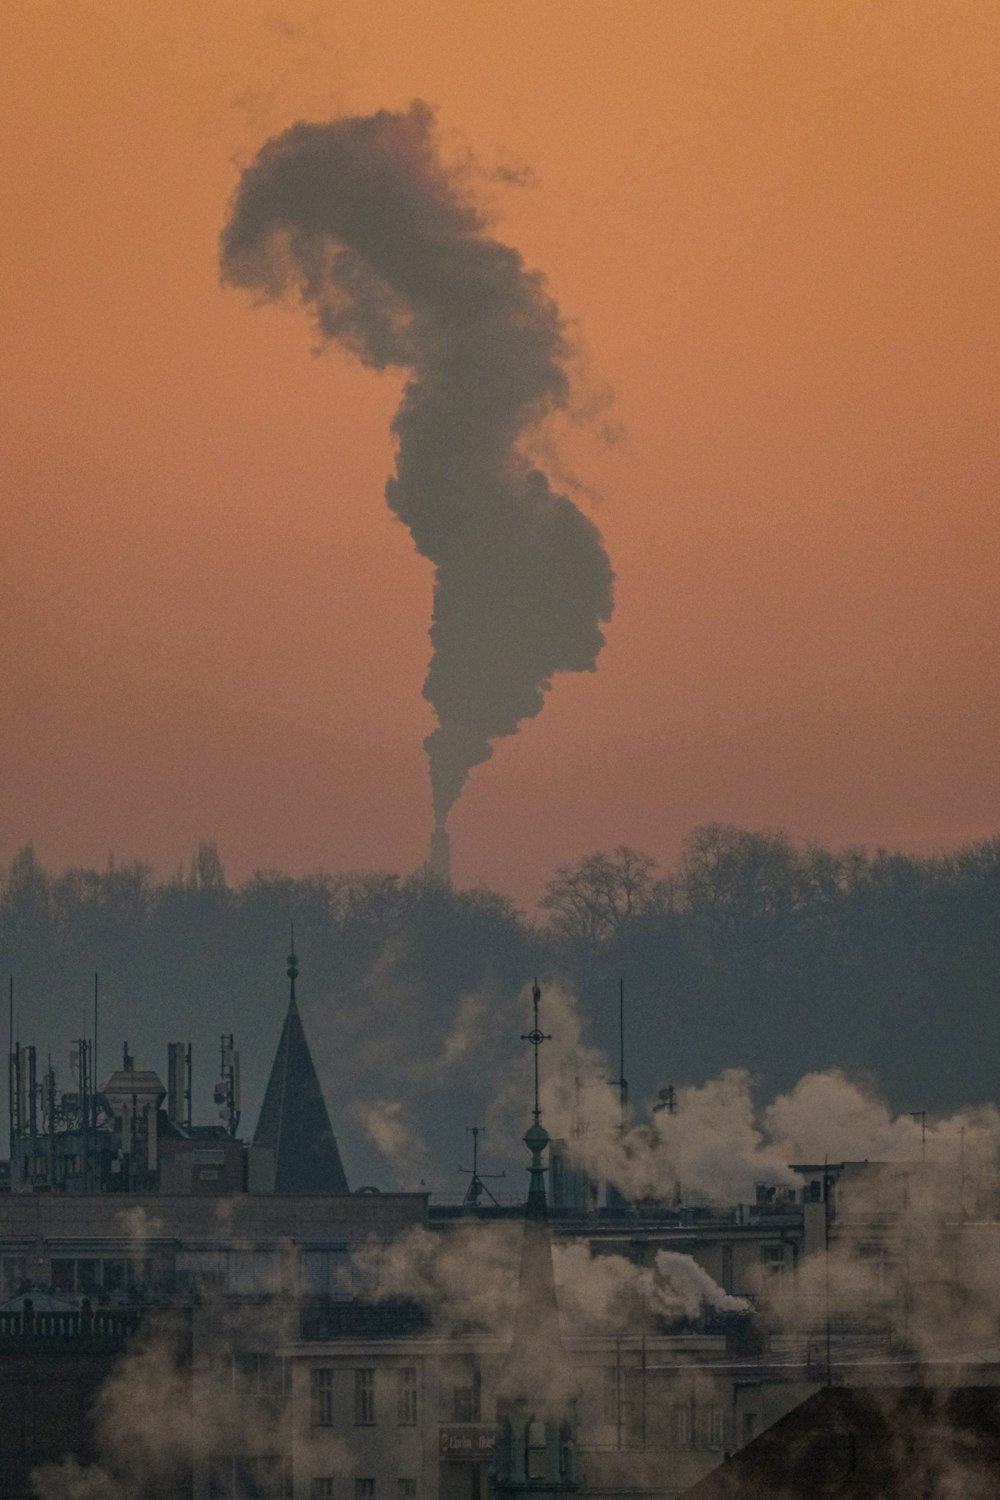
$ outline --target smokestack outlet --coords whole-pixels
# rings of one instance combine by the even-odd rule
[[[451,886],[451,870],[450,837],[446,827],[437,827],[432,831],[427,866],[428,872],[434,882],[443,886]]]

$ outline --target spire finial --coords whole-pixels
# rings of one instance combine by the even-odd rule
[[[295,1000],[295,981],[298,975],[298,960],[295,952],[294,933],[294,920],[290,918],[290,949],[287,972],[290,982],[291,1000]]]
[[[547,1213],[543,1177],[545,1169],[542,1163],[542,1155],[549,1143],[549,1137],[541,1123],[541,1116],[539,1092],[539,1049],[551,1036],[541,1031],[539,1023],[539,1004],[541,993],[536,977],[533,983],[532,993],[533,1009],[533,1029],[521,1037],[532,1045],[534,1057],[534,1097],[533,1122],[524,1136],[524,1140],[531,1154],[531,1163],[529,1167],[530,1181],[526,1212],[529,1218],[545,1219]]]
[[[541,1115],[539,1099],[539,1067],[538,1052],[541,1045],[546,1041],[551,1039],[551,1035],[541,1032],[539,1025],[539,1005],[541,993],[536,977],[533,982],[532,994],[533,1008],[533,1026],[530,1032],[521,1036],[521,1040],[526,1040],[532,1045],[534,1053],[534,1097],[533,1120],[535,1125],[539,1124]]]

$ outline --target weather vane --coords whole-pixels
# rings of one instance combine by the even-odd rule
[[[539,1087],[539,1047],[546,1041],[551,1039],[551,1035],[543,1033],[540,1029],[538,1012],[541,993],[536,977],[532,989],[533,1010],[534,1014],[533,1028],[528,1034],[522,1034],[521,1039],[529,1042],[533,1046],[534,1064],[534,1104],[533,1117],[535,1125],[540,1122]]]

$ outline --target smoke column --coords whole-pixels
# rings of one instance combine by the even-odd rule
[[[527,270],[518,251],[488,236],[488,219],[472,197],[464,175],[438,160],[432,109],[416,100],[407,111],[296,125],[267,142],[242,174],[221,239],[221,278],[269,300],[296,294],[312,315],[323,341],[338,342],[375,370],[401,366],[410,372],[392,428],[398,442],[395,475],[386,482],[386,501],[412,533],[418,551],[435,564],[432,654],[424,689],[439,723],[427,739],[439,862],[447,853],[445,822],[471,768],[489,758],[492,740],[513,734],[522,720],[539,713],[554,672],[593,670],[604,639],[599,625],[611,616],[613,574],[598,529],[526,458],[518,442],[547,415],[569,405],[568,342],[559,309],[538,272]]]

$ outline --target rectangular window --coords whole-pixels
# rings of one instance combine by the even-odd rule
[[[280,1260],[277,1252],[265,1250],[231,1249],[227,1258],[227,1289],[231,1294],[248,1295],[270,1295],[280,1290]]]
[[[355,1369],[354,1425],[375,1425],[375,1369]]]
[[[601,1421],[605,1424],[616,1424],[618,1420],[619,1400],[619,1390],[618,1371],[615,1366],[602,1367],[601,1376]]]
[[[178,1284],[185,1288],[195,1288],[225,1287],[227,1276],[227,1256],[225,1251],[213,1250],[182,1250],[177,1253],[175,1267]]]
[[[334,1494],[334,1476],[316,1476],[311,1480],[310,1491],[311,1500],[333,1500]]]
[[[237,1495],[242,1500],[246,1497],[252,1497],[256,1500],[281,1500],[291,1490],[288,1482],[289,1472],[285,1466],[282,1456],[278,1454],[268,1454],[258,1456],[238,1455],[232,1460],[234,1480],[234,1489],[228,1493]]]
[[[452,1391],[452,1420],[456,1422],[479,1422],[481,1414],[481,1378],[478,1365],[474,1360],[462,1361],[461,1373],[457,1376]]]
[[[672,1407],[671,1426],[674,1449],[684,1450],[691,1449],[691,1412],[688,1404],[679,1404]]]
[[[374,1500],[375,1492],[375,1480],[372,1476],[371,1477],[356,1478],[354,1483],[355,1491],[355,1500]]]
[[[100,1287],[101,1281],[101,1264],[98,1259],[78,1259],[76,1263],[77,1275],[77,1286],[79,1291],[85,1293],[92,1293]]]
[[[397,1482],[397,1500],[415,1500],[416,1494],[416,1480],[413,1478],[399,1478]]]
[[[25,1256],[4,1256],[2,1262],[2,1283],[0,1289],[5,1297],[15,1295],[27,1280],[27,1261]]]
[[[258,1356],[258,1364],[259,1376],[258,1387],[260,1394],[278,1396],[285,1394],[285,1362],[283,1358],[273,1354],[263,1353]]]
[[[412,1366],[398,1369],[397,1376],[397,1418],[399,1425],[415,1425],[417,1421],[417,1371]]]
[[[233,1373],[233,1389],[236,1394],[258,1394],[258,1357],[257,1353],[237,1352],[232,1355]]]
[[[238,1351],[231,1355],[232,1385],[233,1392],[238,1395],[262,1395],[281,1396],[285,1394],[286,1366],[283,1358],[269,1353]]]
[[[209,1482],[209,1500],[231,1500],[234,1494],[234,1461],[231,1455],[215,1455],[210,1459]]]
[[[311,1370],[311,1419],[314,1426],[333,1426],[333,1370],[328,1368],[315,1369]]]
[[[721,1407],[713,1406],[708,1409],[707,1434],[707,1445],[710,1449],[719,1450],[725,1448],[725,1410]]]
[[[325,1248],[304,1249],[300,1254],[300,1288],[303,1293],[320,1295],[338,1300],[349,1300],[357,1295],[358,1280],[351,1256],[345,1246],[333,1246]]]
[[[75,1278],[75,1261],[71,1259],[52,1259],[50,1272],[52,1289],[57,1293],[72,1293],[76,1291]]]
[[[130,1272],[131,1268],[127,1260],[119,1258],[105,1260],[104,1265],[104,1289],[110,1292],[126,1290],[130,1287]]]
[[[757,1429],[757,1412],[744,1412],[742,1422],[742,1440],[743,1444],[747,1444],[751,1442],[756,1435]]]

